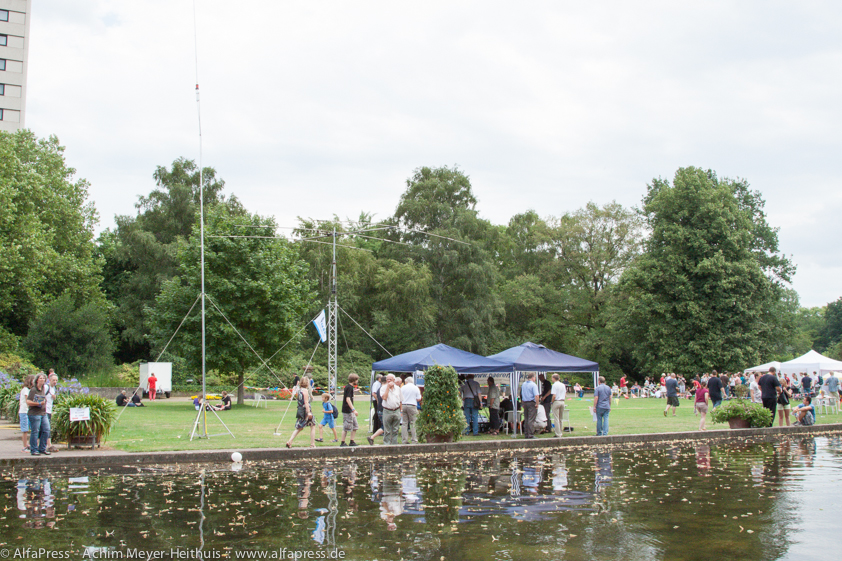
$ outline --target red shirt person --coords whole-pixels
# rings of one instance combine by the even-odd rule
[[[147,379],[148,384],[149,400],[155,400],[157,379],[153,373]]]

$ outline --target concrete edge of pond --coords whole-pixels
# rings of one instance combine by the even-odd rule
[[[641,444],[647,446],[678,441],[759,440],[773,440],[783,436],[812,435],[826,433],[842,433],[842,423],[835,423],[802,427],[778,427],[754,429],[732,429],[682,432],[573,437],[525,439],[521,437],[477,441],[465,440],[453,443],[402,445],[361,445],[356,447],[278,448],[242,449],[147,452],[110,452],[88,451],[60,452],[51,456],[8,458],[0,458],[0,468],[23,468],[85,466],[94,467],[127,467],[154,464],[189,464],[230,463],[232,452],[241,452],[244,461],[282,461],[306,459],[341,459],[447,453],[544,449],[560,449],[592,446]]]

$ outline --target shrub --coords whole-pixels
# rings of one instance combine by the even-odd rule
[[[111,400],[92,394],[62,392],[57,394],[52,416],[51,431],[53,440],[69,441],[72,437],[83,437],[95,434],[104,440],[110,432],[116,420],[117,410],[115,403]],[[69,413],[70,408],[78,408],[81,407],[90,407],[90,421],[70,422]]]
[[[8,353],[0,354],[0,370],[9,376],[22,381],[27,375],[36,374],[40,371],[29,361],[16,354]]]
[[[424,389],[422,407],[418,420],[418,427],[422,435],[453,435],[455,441],[460,438],[466,427],[466,423],[462,408],[462,400],[459,388],[457,372],[451,367],[434,366],[427,370],[424,379]]]
[[[8,419],[13,421],[17,419],[18,415],[20,399],[20,393],[22,385],[17,380],[0,370],[0,413]]]
[[[772,422],[772,412],[765,408],[761,404],[739,399],[731,399],[723,403],[712,411],[711,418],[714,423],[724,423],[733,418],[737,418],[749,421],[752,427],[760,428],[770,426]]]

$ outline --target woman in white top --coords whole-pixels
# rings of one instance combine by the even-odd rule
[[[35,376],[33,375],[28,375],[25,379],[21,390],[20,397],[19,415],[22,438],[22,442],[24,447],[22,451],[27,452],[30,450],[29,445],[29,435],[30,429],[29,425],[28,412],[29,407],[26,401],[31,388],[34,382]]]
[[[759,386],[757,382],[757,374],[751,374],[749,386],[751,402],[756,403],[761,403],[761,391]]]

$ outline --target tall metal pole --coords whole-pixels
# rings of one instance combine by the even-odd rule
[[[200,205],[200,259],[201,281],[201,348],[202,362],[201,366],[202,382],[202,431],[199,438],[208,438],[207,425],[207,417],[205,403],[207,398],[206,389],[206,332],[205,327],[206,323],[205,280],[204,237],[203,192],[203,161],[201,117],[198,69],[198,46],[197,37],[196,4],[193,0],[194,20],[194,39],[196,86],[195,86],[197,106],[199,134],[199,183]]]
[[[338,312],[337,290],[336,241],[336,229],[334,226],[333,233],[333,250],[331,272],[331,281],[328,317],[328,391],[335,396],[337,385],[337,334]]]

